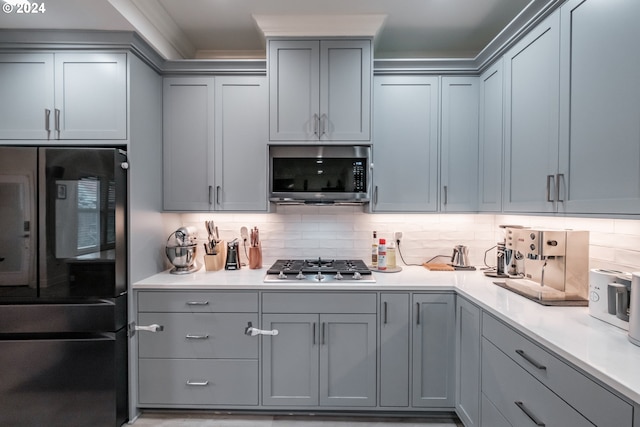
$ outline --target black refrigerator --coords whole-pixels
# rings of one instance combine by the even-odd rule
[[[128,420],[127,347],[127,202],[126,152],[120,148],[18,147],[0,146],[0,426],[119,426]]]

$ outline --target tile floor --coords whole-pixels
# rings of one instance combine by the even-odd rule
[[[427,427],[464,427],[457,419],[432,417],[426,418],[370,417],[339,417],[312,415],[308,416],[294,415],[222,415],[210,413],[152,412],[145,412],[131,425],[135,427]]]

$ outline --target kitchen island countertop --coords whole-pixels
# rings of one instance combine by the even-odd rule
[[[481,271],[430,271],[420,266],[403,266],[403,271],[396,273],[374,272],[377,283],[350,283],[324,284],[303,282],[276,284],[262,282],[267,269],[253,270],[246,268],[235,271],[206,272],[204,268],[192,274],[180,275],[169,274],[168,270],[132,284],[134,290],[284,290],[295,291],[312,290],[337,291],[450,291],[462,296],[557,354],[630,400],[640,404],[640,348],[629,342],[625,331],[590,316],[587,307],[546,307],[493,284],[494,279],[484,276]]]

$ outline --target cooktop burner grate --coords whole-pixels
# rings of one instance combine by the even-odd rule
[[[317,282],[337,280],[348,282],[375,282],[375,279],[366,264],[361,260],[349,260],[314,258],[315,259],[293,260],[277,260],[267,271],[265,282],[278,282],[290,280],[301,281],[315,281]]]

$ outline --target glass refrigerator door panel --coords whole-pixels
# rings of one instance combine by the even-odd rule
[[[46,297],[115,297],[116,227],[116,186],[114,149],[64,149],[54,148],[41,151],[41,160],[46,166],[41,176],[41,185],[44,190],[44,206],[40,206],[40,225],[46,232],[41,235],[41,256],[46,260],[40,279],[40,295]]]
[[[32,148],[11,147],[11,148],[0,147],[0,297],[8,296],[13,297],[32,297],[37,295],[36,278],[36,211],[35,207],[36,197],[35,187],[36,183],[36,150]]]

